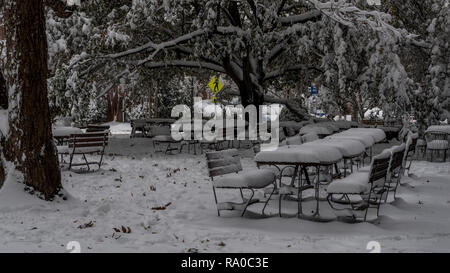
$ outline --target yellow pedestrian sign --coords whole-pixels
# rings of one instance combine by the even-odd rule
[[[215,104],[216,100],[216,95],[221,91],[223,87],[223,83],[220,81],[218,77],[214,76],[209,83],[208,86],[210,88],[214,95],[212,99],[212,100]]]

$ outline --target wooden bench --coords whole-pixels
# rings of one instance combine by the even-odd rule
[[[108,143],[108,139],[109,131],[104,131],[102,132],[92,132],[80,134],[72,134],[69,139],[67,146],[58,146],[58,152],[61,156],[66,155],[70,155],[69,170],[74,166],[87,166],[89,172],[90,168],[89,164],[90,165],[97,164],[100,170],[102,162],[105,148]],[[100,155],[100,159],[97,161],[88,161],[86,157],[87,155],[96,154]],[[73,159],[75,155],[81,155],[85,162],[79,163],[73,163]]]

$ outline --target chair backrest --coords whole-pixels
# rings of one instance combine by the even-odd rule
[[[391,160],[391,153],[387,152],[385,152],[373,158],[370,172],[369,177],[369,183],[372,183],[386,177],[388,172],[390,160]]]
[[[393,173],[392,172],[397,169],[403,165],[403,161],[406,150],[406,146],[403,144],[399,146],[393,148],[392,156],[392,160],[391,160],[389,172]]]
[[[229,149],[221,151],[214,152],[210,152],[206,153],[207,163],[208,167],[209,175],[212,179],[213,177],[232,173],[236,173],[242,170],[242,167],[240,159],[240,155],[236,149]]]
[[[425,137],[427,142],[429,142],[435,140],[448,140],[448,134],[446,132],[438,131],[429,131],[425,133]]]
[[[97,147],[100,149],[99,150],[108,144],[108,137],[109,133],[108,131],[104,131],[102,132],[94,132],[79,134],[72,134],[68,142],[68,147],[71,148],[92,148]]]

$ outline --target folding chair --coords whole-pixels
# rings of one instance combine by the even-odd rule
[[[369,208],[375,208],[377,211],[377,216],[378,218],[383,195],[386,191],[385,185],[390,163],[392,156],[390,152],[385,152],[372,159],[371,167],[369,172],[356,172],[342,179],[335,180],[328,186],[326,190],[328,194],[327,200],[332,209],[336,211],[349,211],[353,221],[357,221],[358,218],[363,218],[363,222],[367,220],[367,216]],[[345,208],[339,208],[335,206],[336,204],[350,206]],[[363,212],[364,216],[360,216],[356,214],[358,212]]]
[[[409,163],[407,167],[405,167],[405,171],[406,169],[409,176],[410,169],[412,164],[413,158],[416,152],[416,148],[418,140],[418,136],[419,137],[417,133],[413,134],[411,133],[407,135],[406,147],[405,164],[407,164],[408,159],[409,161]]]
[[[243,171],[238,151],[235,149],[226,150],[206,153],[209,176],[212,182],[215,201],[217,208],[218,216],[220,216],[220,210],[241,210],[242,212],[241,216],[244,216],[248,206],[257,203],[261,203],[258,199],[254,199],[255,189],[263,189],[270,185],[274,185],[270,195],[264,203],[264,206],[262,210],[262,215],[265,216],[265,209],[273,194],[276,188],[276,177],[274,173],[268,170],[262,170],[258,169],[250,171]],[[218,202],[217,189],[232,189],[239,190],[242,201],[238,203],[234,202]],[[249,190],[251,194],[249,198],[244,198],[243,190]]]
[[[154,137],[152,138],[153,142],[153,145],[155,152],[163,152],[166,154],[173,151],[180,151],[181,153],[182,145],[181,147],[182,140],[178,141],[174,139],[173,138],[171,134],[171,127],[169,126],[163,125],[165,126],[154,126],[150,127],[150,134]],[[165,149],[161,148],[162,144],[166,144]]]
[[[406,149],[406,144],[400,144],[402,145],[392,147],[390,150],[392,154],[392,158],[388,172],[388,177],[386,183],[386,187],[387,191],[385,199],[385,202],[387,202],[389,192],[394,192],[394,199],[396,199],[396,195],[398,187],[400,184],[401,179],[404,172],[404,168],[403,161],[405,157]]]
[[[97,164],[100,170],[105,148],[108,143],[108,139],[109,131],[105,131],[103,132],[95,132],[80,134],[72,134],[68,142],[68,146],[58,146],[58,153],[62,156],[66,154],[70,155],[69,170],[74,166],[87,166],[88,172],[90,169],[90,165]],[[99,161],[88,161],[86,155],[91,155],[94,154],[99,154],[100,157]],[[79,163],[73,163],[73,159],[75,155],[81,155],[84,161],[85,162]]]
[[[428,154],[428,151],[431,151],[431,162],[433,162],[433,156],[435,153],[439,153],[443,151],[444,155],[443,161],[445,162],[446,160],[447,155],[447,151],[449,148],[448,135],[446,132],[436,131],[429,131],[425,133],[425,136],[427,144],[426,150],[426,154]]]

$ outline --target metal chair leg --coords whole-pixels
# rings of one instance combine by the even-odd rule
[[[250,197],[246,203],[241,215],[241,217],[243,217],[245,213],[248,206],[253,198],[254,194],[255,193],[253,189],[249,189],[252,193]]]
[[[218,202],[216,191],[214,186],[213,185],[213,190],[216,206],[218,215],[220,218],[220,211],[218,207],[217,208]]]
[[[276,186],[276,182],[275,180],[273,190],[271,192],[267,200],[266,201],[262,210],[262,214],[264,218],[265,216],[265,211],[266,207],[271,199],[271,198],[277,187]]]
[[[88,170],[89,172],[90,170],[89,163],[84,153],[83,156],[83,157],[86,163]]]

